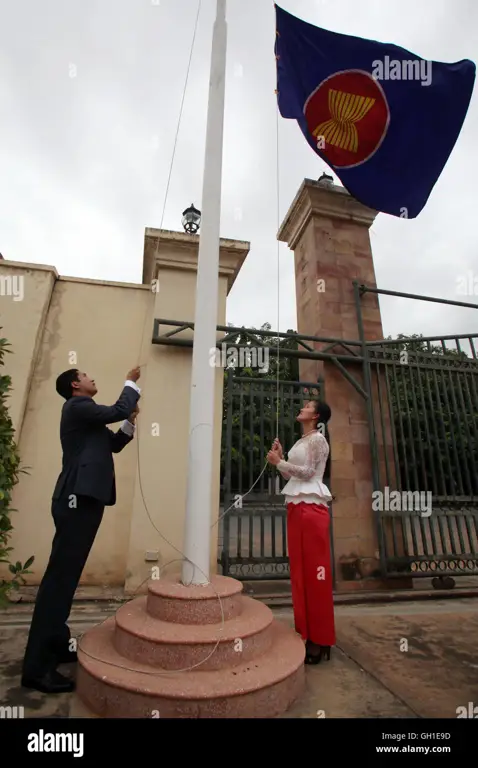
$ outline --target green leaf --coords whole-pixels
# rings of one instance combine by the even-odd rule
[[[24,566],[18,561],[14,565],[9,558],[14,549],[9,544],[13,529],[11,518],[13,513],[18,511],[11,507],[12,493],[14,487],[19,481],[21,474],[29,474],[30,467],[21,466],[21,460],[15,438],[16,433],[8,409],[8,399],[13,390],[11,376],[3,374],[0,378],[0,563],[8,565],[9,573],[13,575],[11,582],[0,578],[0,607],[6,608],[10,603],[8,595],[12,589],[18,589],[21,583],[26,583],[23,575],[31,572],[27,570],[34,560],[33,556],[28,559]],[[0,337],[0,367],[5,364],[4,355],[15,353],[6,338]]]

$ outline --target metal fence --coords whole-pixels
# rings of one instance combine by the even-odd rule
[[[375,509],[379,538],[382,573],[388,577],[410,575],[415,577],[473,575],[478,573],[478,363],[476,351],[478,336],[471,334],[369,341],[363,345],[365,382],[369,407],[369,424],[373,466],[373,485],[380,502]],[[374,289],[371,292],[478,309],[475,305]],[[356,284],[356,291],[362,295],[372,290]],[[361,307],[357,300],[360,330]]]
[[[305,400],[312,396],[323,397],[323,382],[279,381],[279,393],[276,381],[258,378],[240,377],[228,372],[226,376],[225,391],[226,422],[223,431],[224,487],[223,497],[224,513],[220,524],[219,561],[224,575],[230,575],[240,580],[285,579],[290,578],[287,544],[287,519],[283,496],[280,491],[284,482],[275,468],[265,467],[265,457],[275,438],[278,424],[280,441],[286,452],[301,435],[296,417]],[[324,477],[324,483],[330,482],[330,477]],[[333,534],[331,525],[331,543]]]

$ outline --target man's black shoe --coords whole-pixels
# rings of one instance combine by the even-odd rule
[[[74,681],[66,677],[57,671],[53,671],[49,672],[39,678],[29,678],[25,676],[22,677],[21,684],[24,687],[40,691],[47,694],[71,692],[75,689],[75,685]]]

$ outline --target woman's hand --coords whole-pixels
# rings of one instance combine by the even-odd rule
[[[277,452],[281,459],[283,458],[283,450],[280,442],[278,438],[276,438],[272,446],[272,451]]]
[[[277,466],[280,461],[281,461],[281,457],[277,451],[273,450],[272,450],[268,452],[267,456],[267,460],[269,464]]]

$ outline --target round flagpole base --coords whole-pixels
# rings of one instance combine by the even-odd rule
[[[303,641],[292,629],[275,619],[269,607],[242,594],[242,583],[234,579],[215,575],[208,586],[183,586],[178,576],[149,582],[147,595],[136,598],[120,607],[116,614],[82,636],[78,653],[77,687],[73,709],[78,717],[133,718],[268,718],[283,715],[303,691],[305,682],[304,665],[305,649]]]

